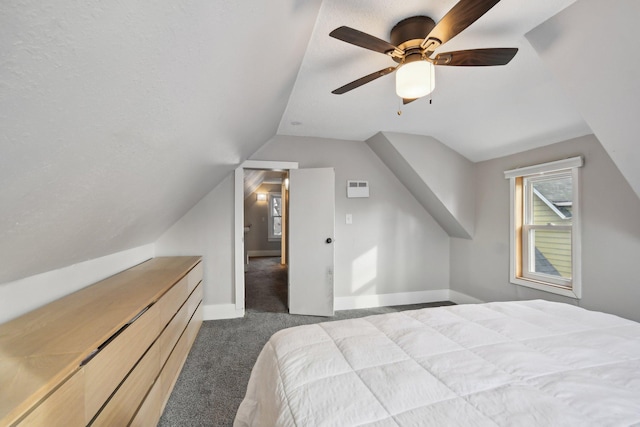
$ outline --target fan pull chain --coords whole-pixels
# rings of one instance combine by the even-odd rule
[[[400,116],[402,115],[402,111],[403,99],[401,98],[397,98],[399,99],[398,104],[398,108],[397,115]]]
[[[434,67],[430,67],[429,69],[430,77],[430,81],[431,83],[434,79],[433,72],[434,74]],[[431,106],[432,102],[433,87],[431,91],[429,94],[429,103]]]

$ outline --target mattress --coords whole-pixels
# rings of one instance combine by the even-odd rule
[[[528,426],[556,425],[561,426],[624,426],[640,424],[640,324],[612,315],[590,311],[572,305],[537,300],[439,307],[308,325],[282,330],[273,335],[260,353],[252,372],[245,397],[238,410],[234,426]]]

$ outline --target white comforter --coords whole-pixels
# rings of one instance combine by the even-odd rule
[[[246,396],[238,411],[234,426],[425,426],[496,426],[540,426],[631,425],[640,423],[640,324],[611,315],[588,311],[574,306],[537,300],[440,307],[295,327],[274,334],[262,351],[253,369]]]

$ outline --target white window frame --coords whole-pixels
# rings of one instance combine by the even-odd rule
[[[282,236],[280,234],[279,236],[274,234],[274,226],[273,205],[273,198],[280,198],[282,204],[282,198],[281,193],[271,192],[269,193],[268,202],[268,241],[281,241]]]
[[[531,271],[531,266],[535,264],[535,253],[530,253],[531,246],[531,234],[537,230],[564,231],[568,231],[573,235],[573,225],[556,224],[538,225],[533,225],[533,213],[534,199],[537,195],[533,184],[537,179],[542,178],[572,177],[572,187],[575,187],[574,177],[571,169],[566,170],[550,172],[542,174],[524,176],[523,199],[524,205],[523,212],[524,220],[522,226],[522,262],[523,266],[521,274],[524,279],[539,282],[545,282],[569,289],[573,288],[572,278],[567,278]],[[565,218],[555,206],[553,208],[560,217]],[[573,255],[572,257],[572,266],[573,264]]]
[[[509,179],[510,191],[510,283],[565,296],[577,299],[581,299],[581,250],[580,197],[580,168],[583,164],[583,158],[580,156],[547,163],[504,171],[505,178]],[[561,172],[570,173],[572,178],[572,226],[528,226],[521,216],[525,213],[522,204],[527,193],[518,182],[529,177],[557,174]],[[528,246],[526,233],[535,228],[543,229],[548,228],[559,229],[559,227],[570,227],[572,242],[572,274],[571,280],[562,279],[539,273],[532,274],[528,272],[526,259],[532,262],[527,250]]]

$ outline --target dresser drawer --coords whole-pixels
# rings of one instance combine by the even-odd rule
[[[162,395],[165,396],[165,403],[168,399],[170,393],[177,379],[180,370],[189,351],[189,346],[187,333],[183,333],[168,359],[166,364],[163,369],[160,376],[162,389]]]
[[[28,426],[145,425],[156,425],[170,391],[188,352],[194,334],[188,326],[198,299],[202,298],[201,276],[203,271],[200,256],[153,258],[0,325],[0,426]]]
[[[156,426],[160,418],[162,409],[163,397],[161,393],[162,389],[159,377],[149,392],[132,421],[129,427],[141,427]]]
[[[203,287],[201,283],[192,293],[188,301],[189,309],[188,308],[189,313],[189,317],[192,317],[195,310],[202,300],[203,298]]]
[[[196,338],[199,330],[203,322],[203,314],[202,301],[197,307],[187,328],[187,331],[189,347],[192,345]]]
[[[83,426],[86,424],[84,406],[84,370],[80,370],[71,377],[58,388],[44,401],[39,405],[25,418],[19,424],[19,426],[49,426],[56,427]]]
[[[160,324],[159,320],[160,308],[158,304],[154,304],[103,348],[97,354],[85,367],[85,389],[86,393],[85,402],[86,419],[91,420],[94,416],[157,337],[160,331]]]
[[[169,323],[163,332],[159,339],[160,345],[160,355],[162,363],[166,361],[186,327],[189,320],[188,305],[186,302]]]
[[[194,266],[191,270],[187,276],[189,293],[202,281],[203,277],[203,263],[201,262]]]
[[[129,422],[142,402],[142,400],[153,384],[160,371],[161,364],[160,359],[159,343],[157,342],[151,347],[100,412],[92,424],[94,426],[126,426]]]
[[[189,295],[188,288],[188,278],[186,275],[168,291],[164,294],[156,304],[160,309],[161,323],[162,327],[168,324],[171,319],[185,301]]]

